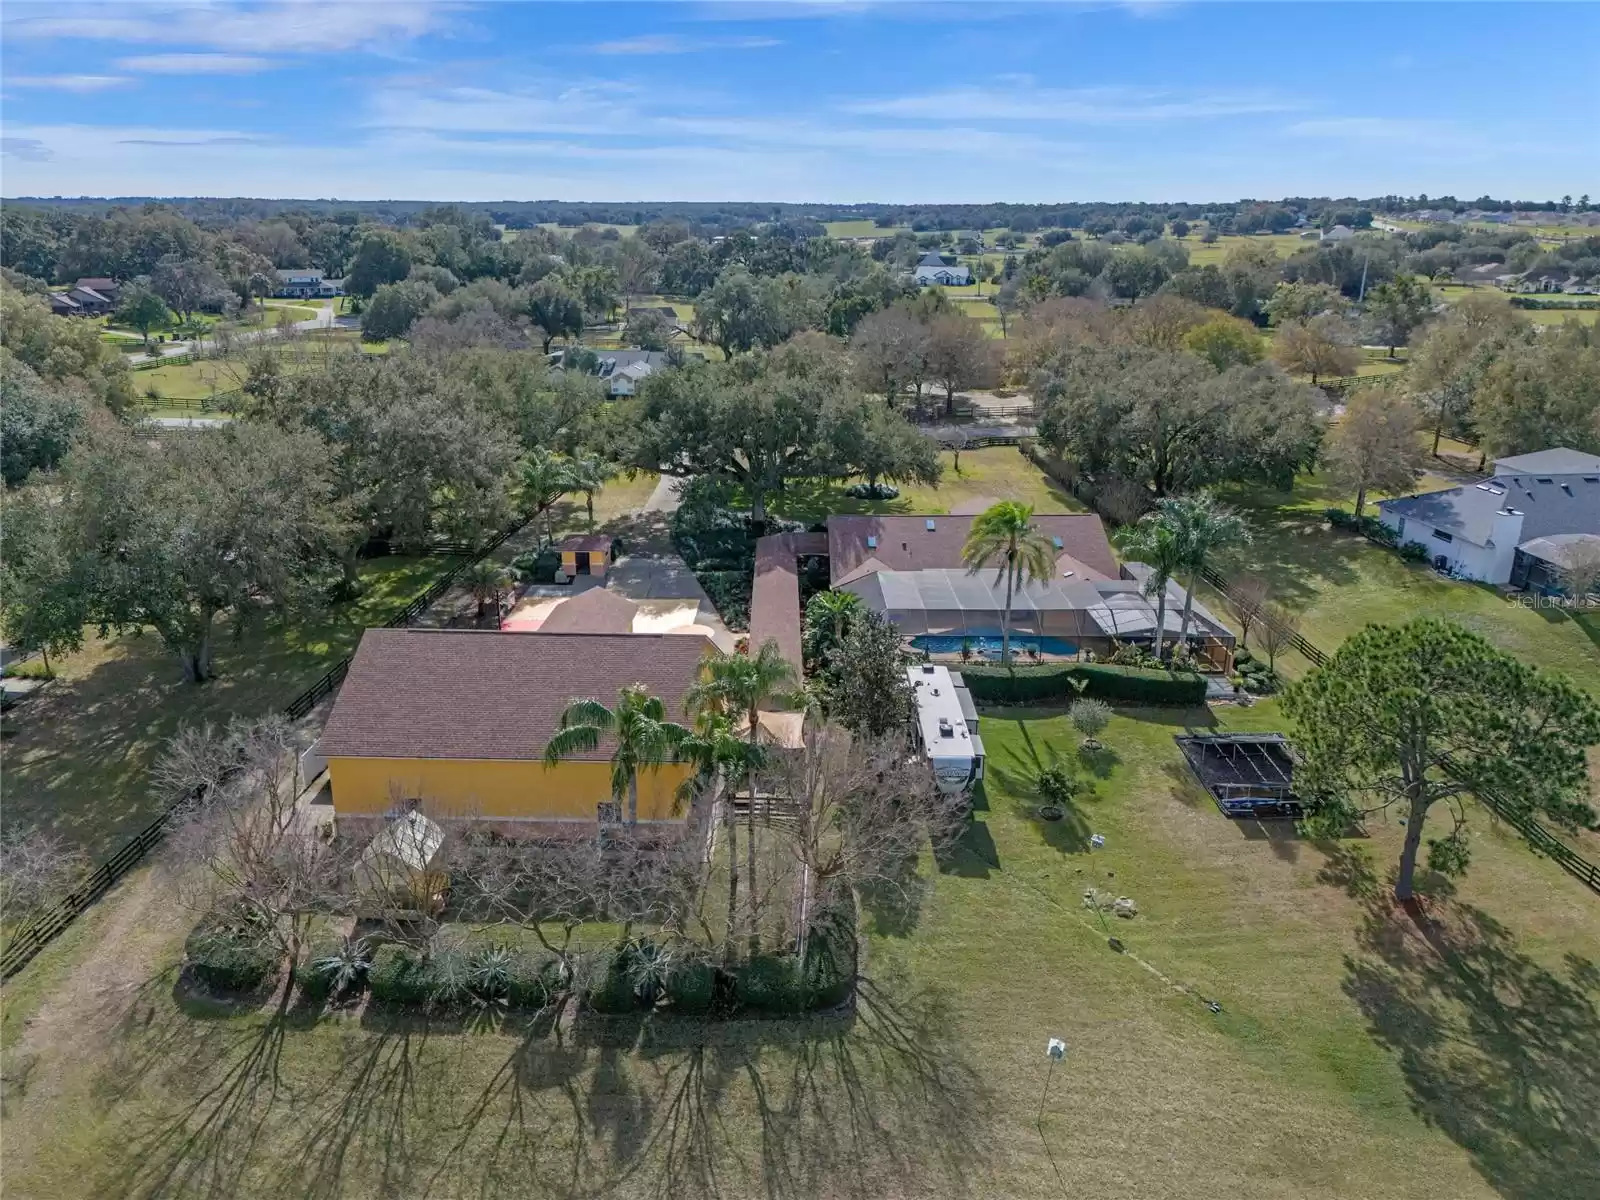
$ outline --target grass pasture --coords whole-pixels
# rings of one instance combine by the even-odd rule
[[[834,220],[823,224],[828,236],[832,238],[881,237],[891,237],[903,227],[895,227],[887,228],[878,226],[873,219]]]
[[[1303,238],[1297,233],[1248,235],[1222,235],[1213,243],[1203,243],[1198,234],[1192,234],[1177,241],[1188,250],[1191,265],[1202,266],[1210,264],[1221,265],[1226,258],[1229,251],[1236,246],[1270,246],[1279,258],[1287,258],[1306,246],[1312,246],[1316,243]]]
[[[859,500],[844,494],[848,484],[793,484],[782,494],[769,498],[768,505],[776,515],[807,522],[819,520],[831,513],[871,514],[945,514],[959,507],[975,513],[980,502],[1015,498],[1033,505],[1041,513],[1084,512],[1084,506],[1026,459],[1014,447],[996,446],[962,452],[959,475],[954,469],[954,456],[948,451],[939,454],[944,473],[938,486],[901,485],[899,498],[886,501]]]
[[[1126,709],[1109,726],[1103,752],[1079,768],[1090,787],[1056,825],[1037,820],[1031,780],[1042,762],[1075,756],[1076,735],[1051,711],[993,710],[983,716],[991,771],[962,844],[918,862],[898,903],[869,900],[860,1002],[850,1018],[720,1025],[631,1018],[498,1022],[493,1015],[399,1019],[371,1009],[321,1017],[194,997],[173,970],[187,924],[149,870],[138,873],[7,987],[7,1185],[36,1200],[94,1195],[276,1197],[653,1196],[1127,1198],[1226,1196],[1240,1200],[1541,1200],[1592,1195],[1600,1184],[1600,1135],[1592,1121],[1600,1043],[1600,911],[1576,882],[1475,813],[1473,869],[1451,894],[1436,884],[1418,919],[1391,907],[1383,890],[1403,829],[1382,822],[1342,845],[1308,844],[1287,831],[1225,820],[1188,776],[1170,739],[1189,725],[1279,728],[1271,702],[1248,711]],[[1136,898],[1140,916],[1113,924],[1127,951],[1117,955],[1078,897],[1090,885]],[[1065,1039],[1068,1057],[1048,1078],[1044,1043]]]
[[[449,559],[392,557],[370,560],[362,566],[367,591],[356,601],[308,621],[249,630],[238,639],[219,621],[215,642],[219,678],[199,686],[182,682],[176,662],[153,633],[100,640],[90,632],[83,650],[56,662],[58,680],[4,717],[7,821],[43,826],[83,846],[97,862],[150,821],[166,802],[145,790],[144,774],[164,743],[183,723],[201,720],[224,721],[232,715],[265,713],[285,704],[354,646],[364,628],[383,622],[448,567]]]

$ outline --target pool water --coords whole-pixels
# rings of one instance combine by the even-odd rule
[[[964,644],[968,646],[974,658],[1000,658],[1002,642],[999,633],[988,635],[916,635],[909,642],[914,649],[932,654],[959,654]],[[1078,649],[1074,643],[1057,637],[1020,634],[1011,636],[1012,655],[1027,655],[1030,649],[1036,649],[1043,655],[1074,656]]]

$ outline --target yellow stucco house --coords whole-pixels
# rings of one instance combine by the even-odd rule
[[[334,814],[340,829],[357,835],[417,806],[435,817],[470,819],[511,834],[555,831],[559,826],[592,827],[603,817],[613,819],[609,761],[613,746],[608,738],[593,752],[547,767],[541,758],[562,711],[573,698],[592,698],[612,706],[621,687],[640,683],[677,717],[711,644],[706,638],[677,635],[554,633],[408,629],[366,630],[318,746],[329,767]],[[676,796],[691,767],[672,763],[640,775],[639,823],[676,825],[685,818]]]

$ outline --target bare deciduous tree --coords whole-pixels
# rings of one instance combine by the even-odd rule
[[[292,960],[297,956],[313,916],[331,909],[349,876],[338,850],[318,834],[310,814],[296,806],[298,787],[298,749],[289,723],[278,716],[252,721],[237,720],[221,730],[209,725],[185,728],[174,737],[152,775],[156,786],[178,800],[169,840],[178,869],[179,899],[202,914],[223,910],[239,913],[260,927],[264,941]]]
[[[1260,641],[1268,656],[1269,667],[1275,670],[1275,661],[1277,656],[1292,646],[1300,631],[1300,618],[1297,614],[1279,604],[1267,604],[1262,612],[1260,623]]]
[[[812,896],[836,886],[901,888],[904,863],[915,857],[930,838],[937,847],[958,836],[967,814],[967,797],[938,791],[924,763],[898,737],[858,738],[836,725],[814,725],[806,734],[803,749],[773,755],[766,768],[763,791],[786,799],[793,820],[780,825],[791,851],[804,870],[798,920],[803,961]]]
[[[12,827],[0,839],[0,908],[8,925],[13,925],[28,918],[61,898],[86,872],[89,863],[83,852],[57,836],[45,832]]]
[[[1260,618],[1270,598],[1270,585],[1262,576],[1246,573],[1230,582],[1224,597],[1226,607],[1241,630],[1240,647],[1247,647],[1250,630]]]
[[[1558,573],[1560,583],[1570,599],[1578,606],[1585,606],[1593,596],[1600,592],[1600,544],[1580,543],[1571,549],[1568,560]]]

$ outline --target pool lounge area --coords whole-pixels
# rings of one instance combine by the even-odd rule
[[[999,630],[960,635],[940,634],[924,634],[911,637],[908,642],[913,649],[933,655],[961,655],[964,647],[971,658],[1000,661],[1003,641]],[[1042,656],[1076,658],[1079,649],[1076,644],[1063,638],[1022,633],[1014,633],[1011,638],[1011,650],[1015,657],[1028,657],[1035,653]]]

